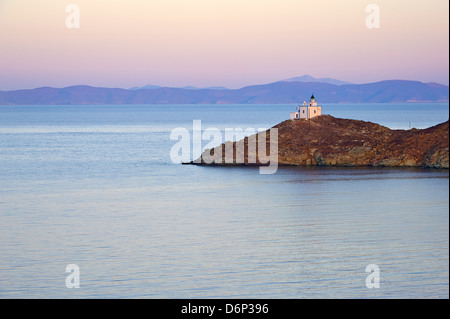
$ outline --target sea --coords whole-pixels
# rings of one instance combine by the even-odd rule
[[[258,167],[208,167],[185,165],[174,161],[170,154],[177,142],[170,134],[176,129],[184,129],[193,134],[193,121],[201,121],[202,129],[214,128],[224,132],[227,128],[266,129],[289,118],[296,105],[34,105],[0,106],[0,298],[108,298],[178,299],[215,298],[296,299],[449,298],[449,170],[398,168],[279,167],[275,174],[260,174]],[[425,128],[449,120],[449,103],[396,103],[392,104],[323,104],[323,113],[338,117],[375,122],[393,129]]]

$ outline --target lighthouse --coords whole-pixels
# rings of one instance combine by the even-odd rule
[[[308,104],[305,100],[302,105],[297,106],[297,112],[291,112],[290,114],[290,118],[291,120],[298,119],[310,119],[316,116],[318,116],[322,114],[322,108],[319,104],[318,106],[315,98],[313,93]]]

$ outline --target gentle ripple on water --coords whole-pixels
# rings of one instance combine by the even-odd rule
[[[0,298],[362,298],[449,298],[449,270],[448,247],[449,171],[414,169],[364,168],[280,168],[275,175],[259,175],[257,168],[232,168],[183,166],[171,163],[168,155],[173,142],[169,140],[169,127],[186,125],[186,121],[165,124],[171,115],[161,106],[152,108],[134,106],[131,113],[123,107],[101,108],[90,114],[89,107],[43,107],[40,114],[35,108],[1,109],[0,148],[0,257]],[[202,113],[198,105],[180,111],[189,119],[204,115],[203,120],[222,127],[233,126],[233,112],[240,112],[240,120],[254,127],[270,126],[272,120],[285,114],[267,109],[267,118],[255,117],[255,109],[250,106],[225,114],[222,122],[215,120],[213,112]],[[81,289],[65,288],[65,266],[74,263],[80,266]],[[367,264],[378,264],[381,275],[380,289],[368,289],[365,285]],[[126,113],[122,126],[113,125]]]

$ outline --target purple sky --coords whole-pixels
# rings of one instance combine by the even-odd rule
[[[310,1],[288,0],[151,0],[112,0],[108,1],[74,0],[70,1],[52,0],[33,1],[17,0],[1,0],[0,5],[0,90],[8,90],[46,86],[61,87],[79,84],[98,86],[127,88],[149,84],[168,86],[223,86],[235,88],[253,84],[262,84],[305,74],[317,77],[329,77],[356,83],[364,83],[390,79],[403,79],[448,84],[449,72],[449,31],[448,0],[371,1],[351,0],[343,1],[321,0]],[[367,28],[366,19],[375,12],[366,12],[366,6],[374,2],[379,8],[379,28]],[[79,7],[79,28],[67,28],[66,20],[73,22],[72,11],[66,13],[66,6],[71,3]]]

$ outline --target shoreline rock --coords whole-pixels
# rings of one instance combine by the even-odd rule
[[[449,169],[449,121],[425,129],[393,130],[375,123],[355,120],[337,118],[329,115],[321,115],[309,120],[286,120],[272,127],[278,129],[278,166],[365,166],[388,167],[421,167],[445,169]],[[233,163],[225,163],[225,143],[215,148],[206,150],[199,159],[184,164],[230,166],[254,166],[269,165],[259,161],[259,155],[256,151],[256,163],[248,161],[248,137],[240,141],[233,143]],[[220,147],[222,151],[222,159],[212,163],[207,163],[203,161],[204,154],[214,154]],[[236,143],[244,143],[244,163],[236,163]],[[266,143],[266,149],[269,150],[269,130],[257,134],[267,134]]]

